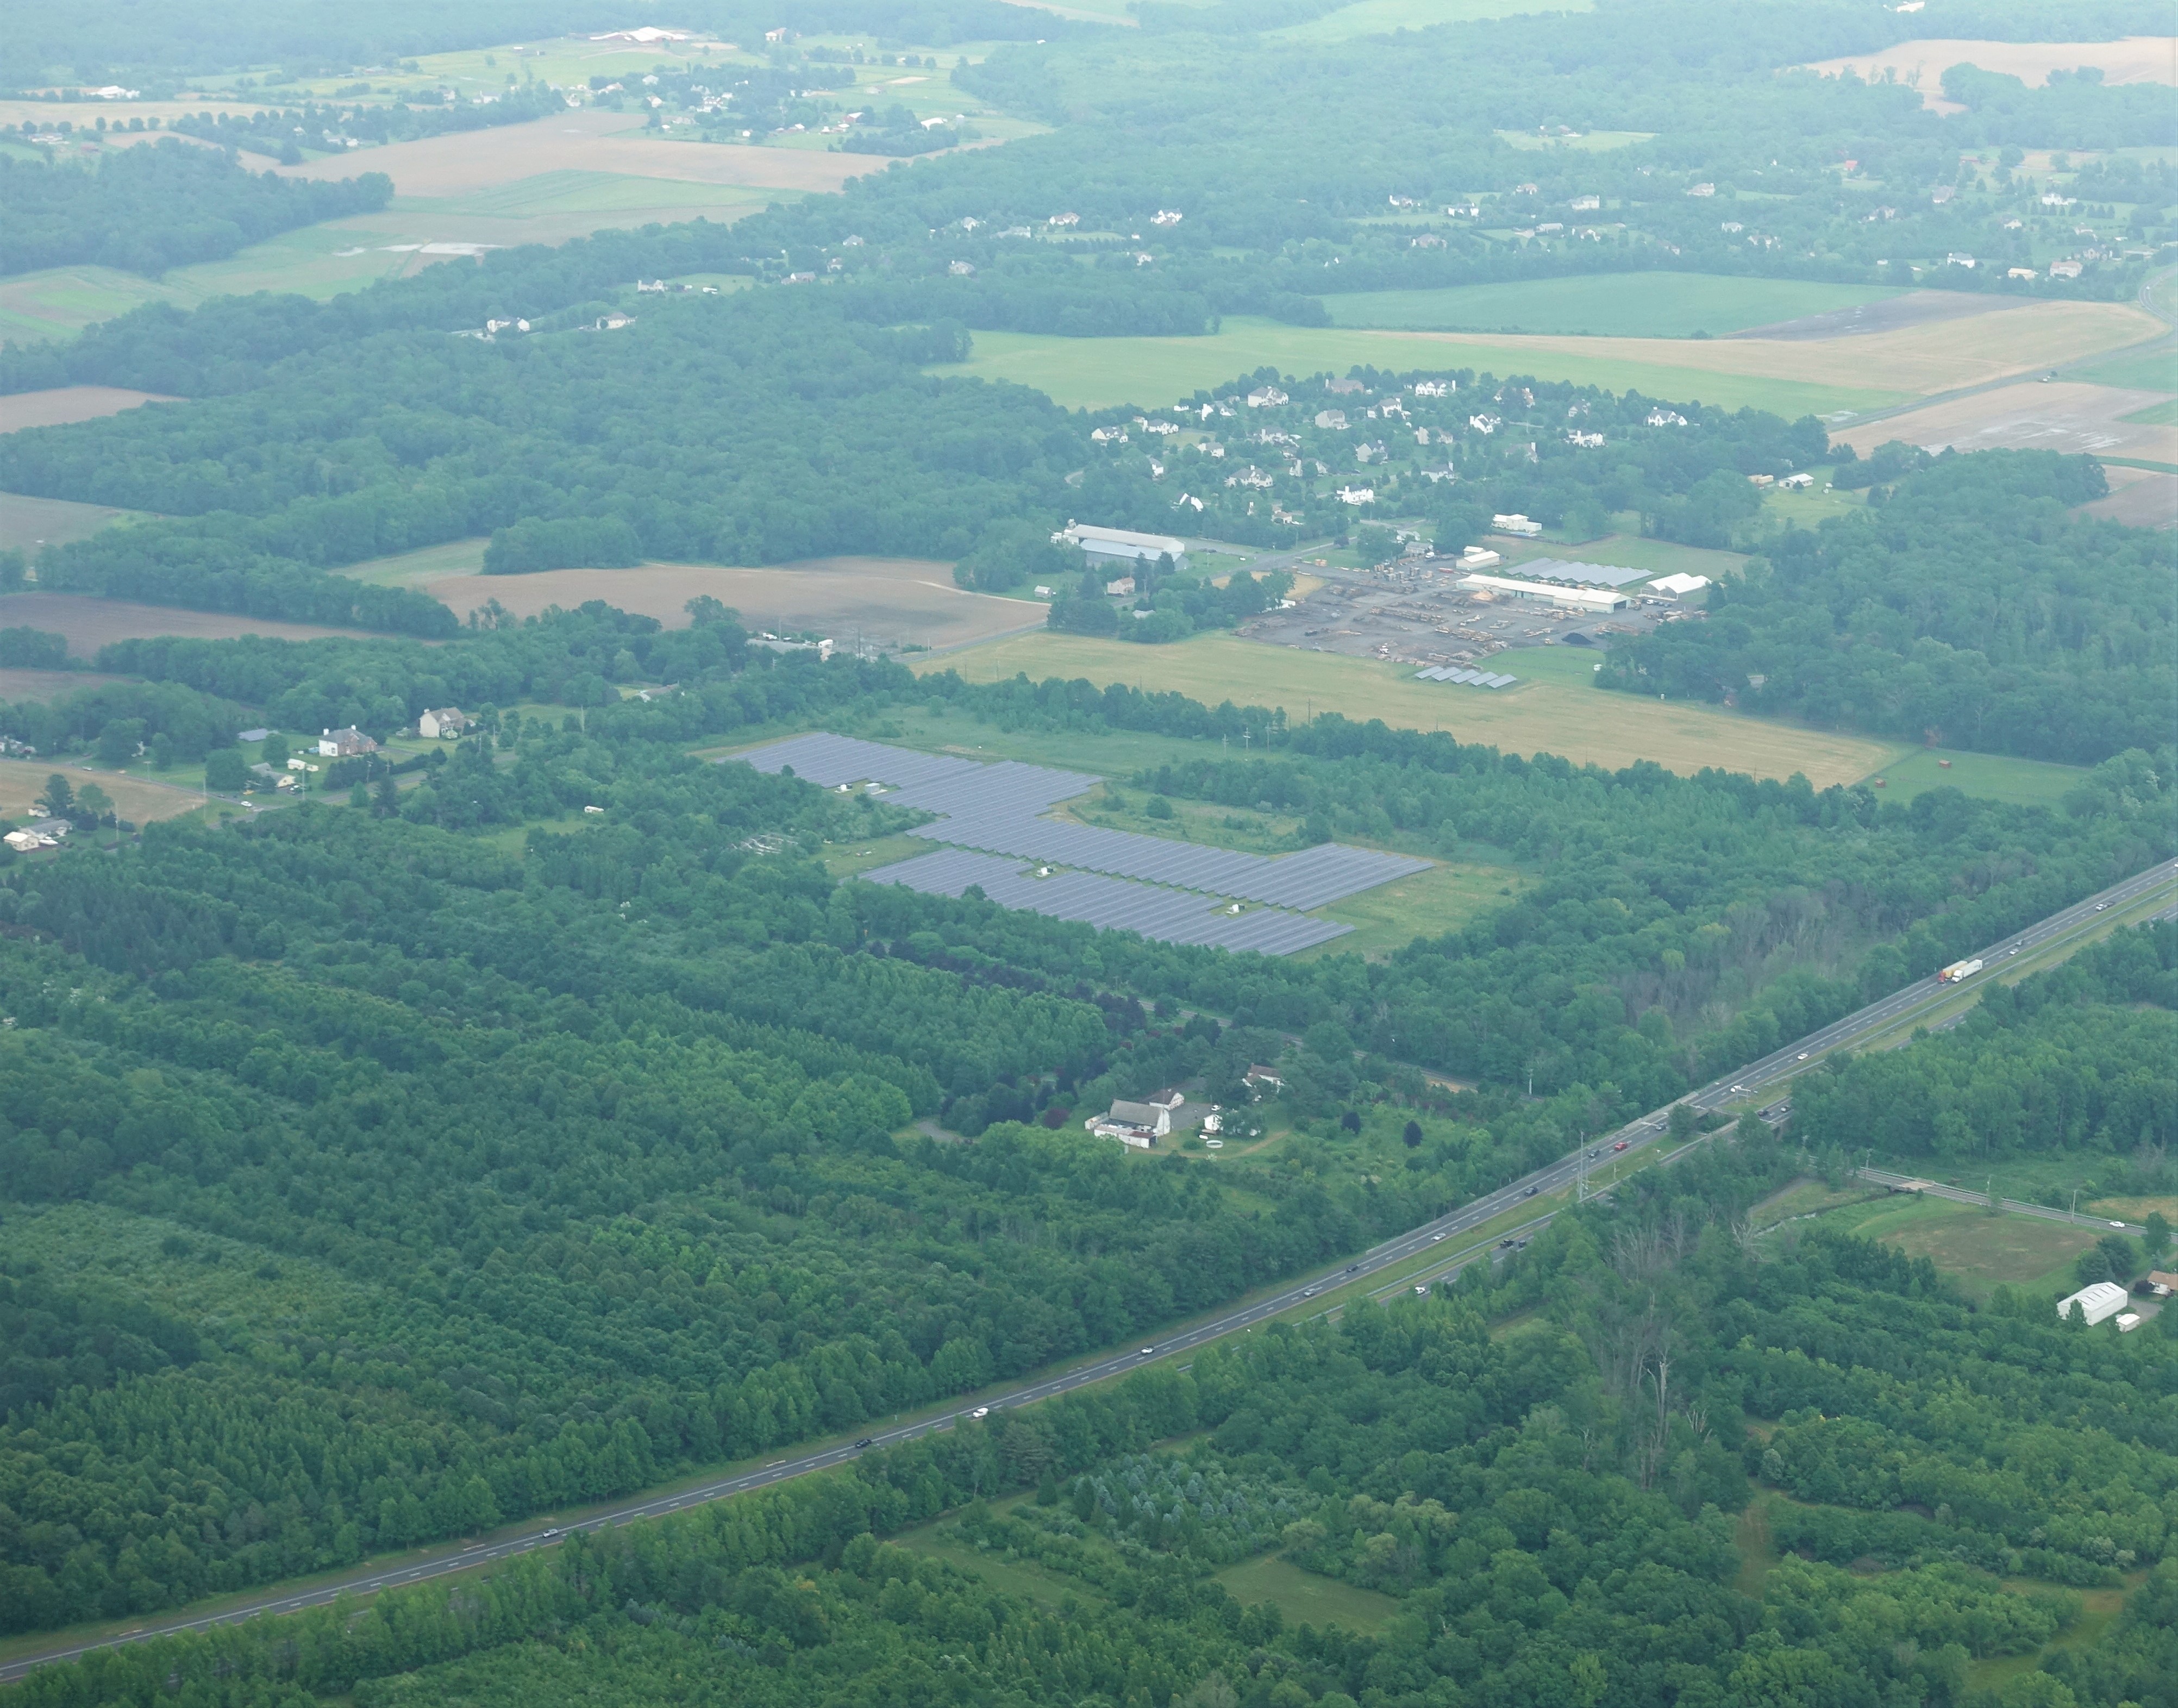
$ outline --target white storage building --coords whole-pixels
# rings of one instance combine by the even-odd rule
[[[1094,568],[1122,561],[1128,563],[1154,562],[1160,556],[1170,556],[1176,569],[1186,567],[1186,544],[1178,538],[1085,524],[1070,524],[1061,537],[1078,545]]]
[[[2128,1295],[2125,1287],[2111,1282],[2098,1282],[2091,1284],[2057,1301],[2056,1311],[2060,1319],[2067,1319],[2075,1303],[2080,1306],[2089,1325],[2099,1323],[2121,1311],[2127,1303]]]
[[[1627,608],[1630,600],[1617,592],[1556,585],[1477,573],[1463,577],[1458,584],[1463,590],[1543,600],[1562,608],[1595,612],[1617,611]]]

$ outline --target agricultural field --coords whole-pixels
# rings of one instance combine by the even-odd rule
[[[1896,407],[1920,395],[1988,382],[2138,342],[2162,327],[2147,311],[2126,304],[2044,302],[1833,337],[1673,338],[1372,330],[1359,327],[1303,328],[1235,315],[1215,334],[1190,337],[1069,338],[1051,335],[979,331],[966,362],[942,370],[1029,384],[1070,407],[1148,406],[1231,382],[1236,375],[1267,364],[1294,375],[1364,364],[1397,369],[1474,369],[1502,375],[1520,375],[1731,408],[1759,407],[1790,418],[1811,413],[1837,419]],[[1893,389],[1869,388],[1871,375]]]
[[[1354,3],[1306,22],[1267,32],[1269,40],[1305,44],[1342,42],[1361,37],[1546,11],[1576,13],[1592,10],[1594,0],[1358,0]]]
[[[487,576],[465,569],[420,580],[387,567],[420,558],[448,558],[471,547],[480,563],[481,541],[436,548],[364,567],[366,578],[405,580],[444,602],[461,618],[492,599],[517,616],[534,616],[553,605],[568,609],[599,598],[625,610],[653,616],[671,627],[687,625],[687,602],[701,595],[713,596],[738,612],[750,628],[794,634],[813,630],[846,643],[857,635],[884,646],[952,647],[983,640],[1042,621],[1042,603],[961,589],[952,583],[950,564],[928,561],[845,556],[763,568],[654,563],[626,569],[567,569],[511,576]]]
[[[111,386],[85,385],[0,396],[0,433],[104,418],[150,402],[181,401],[161,395]]]
[[[1041,632],[991,643],[919,667],[954,669],[971,681],[996,681],[1024,671],[1034,679],[1057,676],[1179,690],[1207,703],[1282,704],[1291,717],[1334,710],[1356,720],[1377,717],[1395,726],[1447,731],[1461,740],[1527,753],[1546,752],[1616,769],[1645,758],[1682,774],[1718,765],[1781,779],[1798,771],[1819,787],[1858,781],[1891,751],[1885,744],[1746,717],[1704,704],[1652,703],[1557,681],[1532,681],[1491,696],[1412,681],[1406,668],[1283,648],[1272,656],[1261,644],[1222,634],[1201,635],[1168,646],[1153,647]],[[1504,667],[1519,675],[1521,663],[1508,656]]]
[[[1864,81],[1891,80],[1921,90],[1924,107],[1933,112],[1951,113],[1962,110],[1941,96],[1941,76],[1945,68],[1968,63],[1985,71],[2017,77],[2031,87],[2042,86],[2052,70],[2093,68],[2102,71],[2106,83],[2178,83],[2178,57],[2169,37],[2137,36],[2110,42],[2015,42],[1984,40],[1928,39],[1903,42],[1878,53],[1849,56],[1814,63],[1805,68],[1831,77],[1850,70]]]
[[[1905,294],[1902,290],[1875,287],[1655,271],[1448,287],[1438,290],[1373,292],[1327,296],[1323,299],[1335,325],[1342,328],[1568,334],[1653,338],[1686,337],[1699,332],[1716,336]]]
[[[1713,371],[1676,359],[1683,353],[1747,352],[1753,344],[1599,339],[1580,342],[1343,328],[1305,328],[1234,315],[1215,334],[1185,337],[1138,337],[1079,339],[1042,334],[977,331],[967,361],[934,370],[1009,380],[1035,387],[1067,407],[1098,408],[1128,403],[1147,407],[1233,382],[1236,376],[1267,364],[1294,375],[1360,365],[1433,370],[1470,368],[1505,375],[1516,374],[1732,408],[1761,407],[1790,417],[1873,410],[1910,400],[1913,392],[1870,389],[1858,382],[1868,370],[1834,362],[1822,380],[1765,378],[1754,358],[1731,358],[1747,371]]]
[[[0,666],[0,702],[48,702],[65,694],[127,679],[95,672]],[[8,626],[8,606],[0,603],[0,627]]]
[[[305,639],[358,632],[346,629],[104,599],[95,595],[30,591],[9,595],[0,605],[8,627],[27,627],[63,635],[72,657],[90,660],[105,645],[119,640],[168,635],[213,639],[254,635],[277,638]]]
[[[2085,513],[2131,525],[2168,528],[2178,524],[2178,473],[2134,468],[2105,463],[2105,474],[2111,490],[2108,495],[2082,506]]]
[[[48,544],[63,544],[86,538],[106,527],[140,513],[108,506],[0,492],[0,550],[17,550],[34,558],[38,547]]]

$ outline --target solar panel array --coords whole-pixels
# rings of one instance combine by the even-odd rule
[[[1513,684],[1519,679],[1512,675],[1476,671],[1451,666],[1442,666],[1425,669],[1416,673],[1416,680],[1442,682],[1495,689]]]
[[[1527,578],[1607,585],[1614,588],[1643,578],[1647,572],[1619,567],[1543,558],[1524,561],[1514,567],[1514,573]]]
[[[1332,844],[1275,858],[1157,837],[1053,821],[1038,815],[1057,802],[1083,794],[1103,780],[1097,776],[1009,761],[993,763],[925,754],[824,732],[773,742],[741,757],[760,770],[778,774],[791,766],[795,775],[827,787],[872,780],[897,785],[889,801],[944,815],[942,822],[917,827],[910,833],[930,840],[1219,895],[1303,910],[1317,907],[1428,868],[1428,861]]]
[[[1228,905],[1211,906],[1201,894],[1071,870],[1039,879],[1019,862],[966,849],[946,848],[862,874],[867,881],[898,884],[924,893],[959,896],[972,884],[980,886],[988,899],[1002,906],[1111,929],[1129,930],[1160,942],[1283,955],[1346,934],[1353,928],[1274,907],[1230,912]]]

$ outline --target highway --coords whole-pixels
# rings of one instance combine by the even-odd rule
[[[0,1663],[0,1683],[99,1647],[287,1612],[478,1568],[556,1544],[567,1533],[590,1532],[688,1508],[845,1464],[868,1448],[890,1447],[974,1419],[1037,1403],[1156,1361],[1181,1358],[1218,1339],[1239,1333],[1450,1242],[1526,1202],[1577,1185],[1582,1173],[1617,1155],[1631,1156],[1668,1134],[1668,1106],[1596,1139],[1587,1147],[1368,1251],[1328,1274],[1301,1281],[1163,1338],[1024,1383],[982,1405],[872,1432],[860,1442],[785,1457],[751,1471],[653,1497],[631,1500],[562,1526],[540,1526],[461,1547],[424,1552],[407,1563],[381,1565],[289,1593],[271,1591],[203,1615],[153,1619],[110,1637],[62,1644]],[[1831,1052],[1880,1035],[1951,991],[1932,977],[1918,982],[1677,1100],[1702,1113],[1753,1107],[1774,1125],[1789,1117],[1789,1102],[1765,1095]],[[2164,862],[1978,952],[1990,977],[2006,959],[2060,947],[2093,933],[2104,914],[2168,888],[2178,904],[2178,862]],[[1448,1251],[1445,1265],[1425,1265],[1377,1293],[1383,1297],[1451,1270],[1492,1248]],[[2109,1228],[2105,1220],[2007,1202],[2017,1212]],[[1938,1195],[1967,1202],[1984,1202],[1973,1192],[1937,1187]],[[1503,1237],[1524,1237],[1551,1219],[1545,1213]],[[1862,1172],[1881,1185],[1904,1179]],[[1684,1143],[1659,1161],[1667,1162],[1692,1146]]]

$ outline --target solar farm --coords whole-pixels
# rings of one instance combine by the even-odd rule
[[[1415,672],[1415,680],[1438,682],[1496,689],[1513,684],[1519,679],[1509,674],[1480,671],[1455,666],[1435,666]]]
[[[922,753],[819,731],[771,743],[738,757],[761,771],[796,776],[828,789],[860,786],[895,803],[939,816],[908,833],[948,847],[862,874],[867,881],[901,884],[927,893],[960,895],[974,885],[999,904],[1175,943],[1284,955],[1343,935],[1351,927],[1308,917],[1306,912],[1429,868],[1429,861],[1334,844],[1272,857],[1044,818],[1051,806],[1097,787],[1101,777],[1010,761],[993,763]]]

